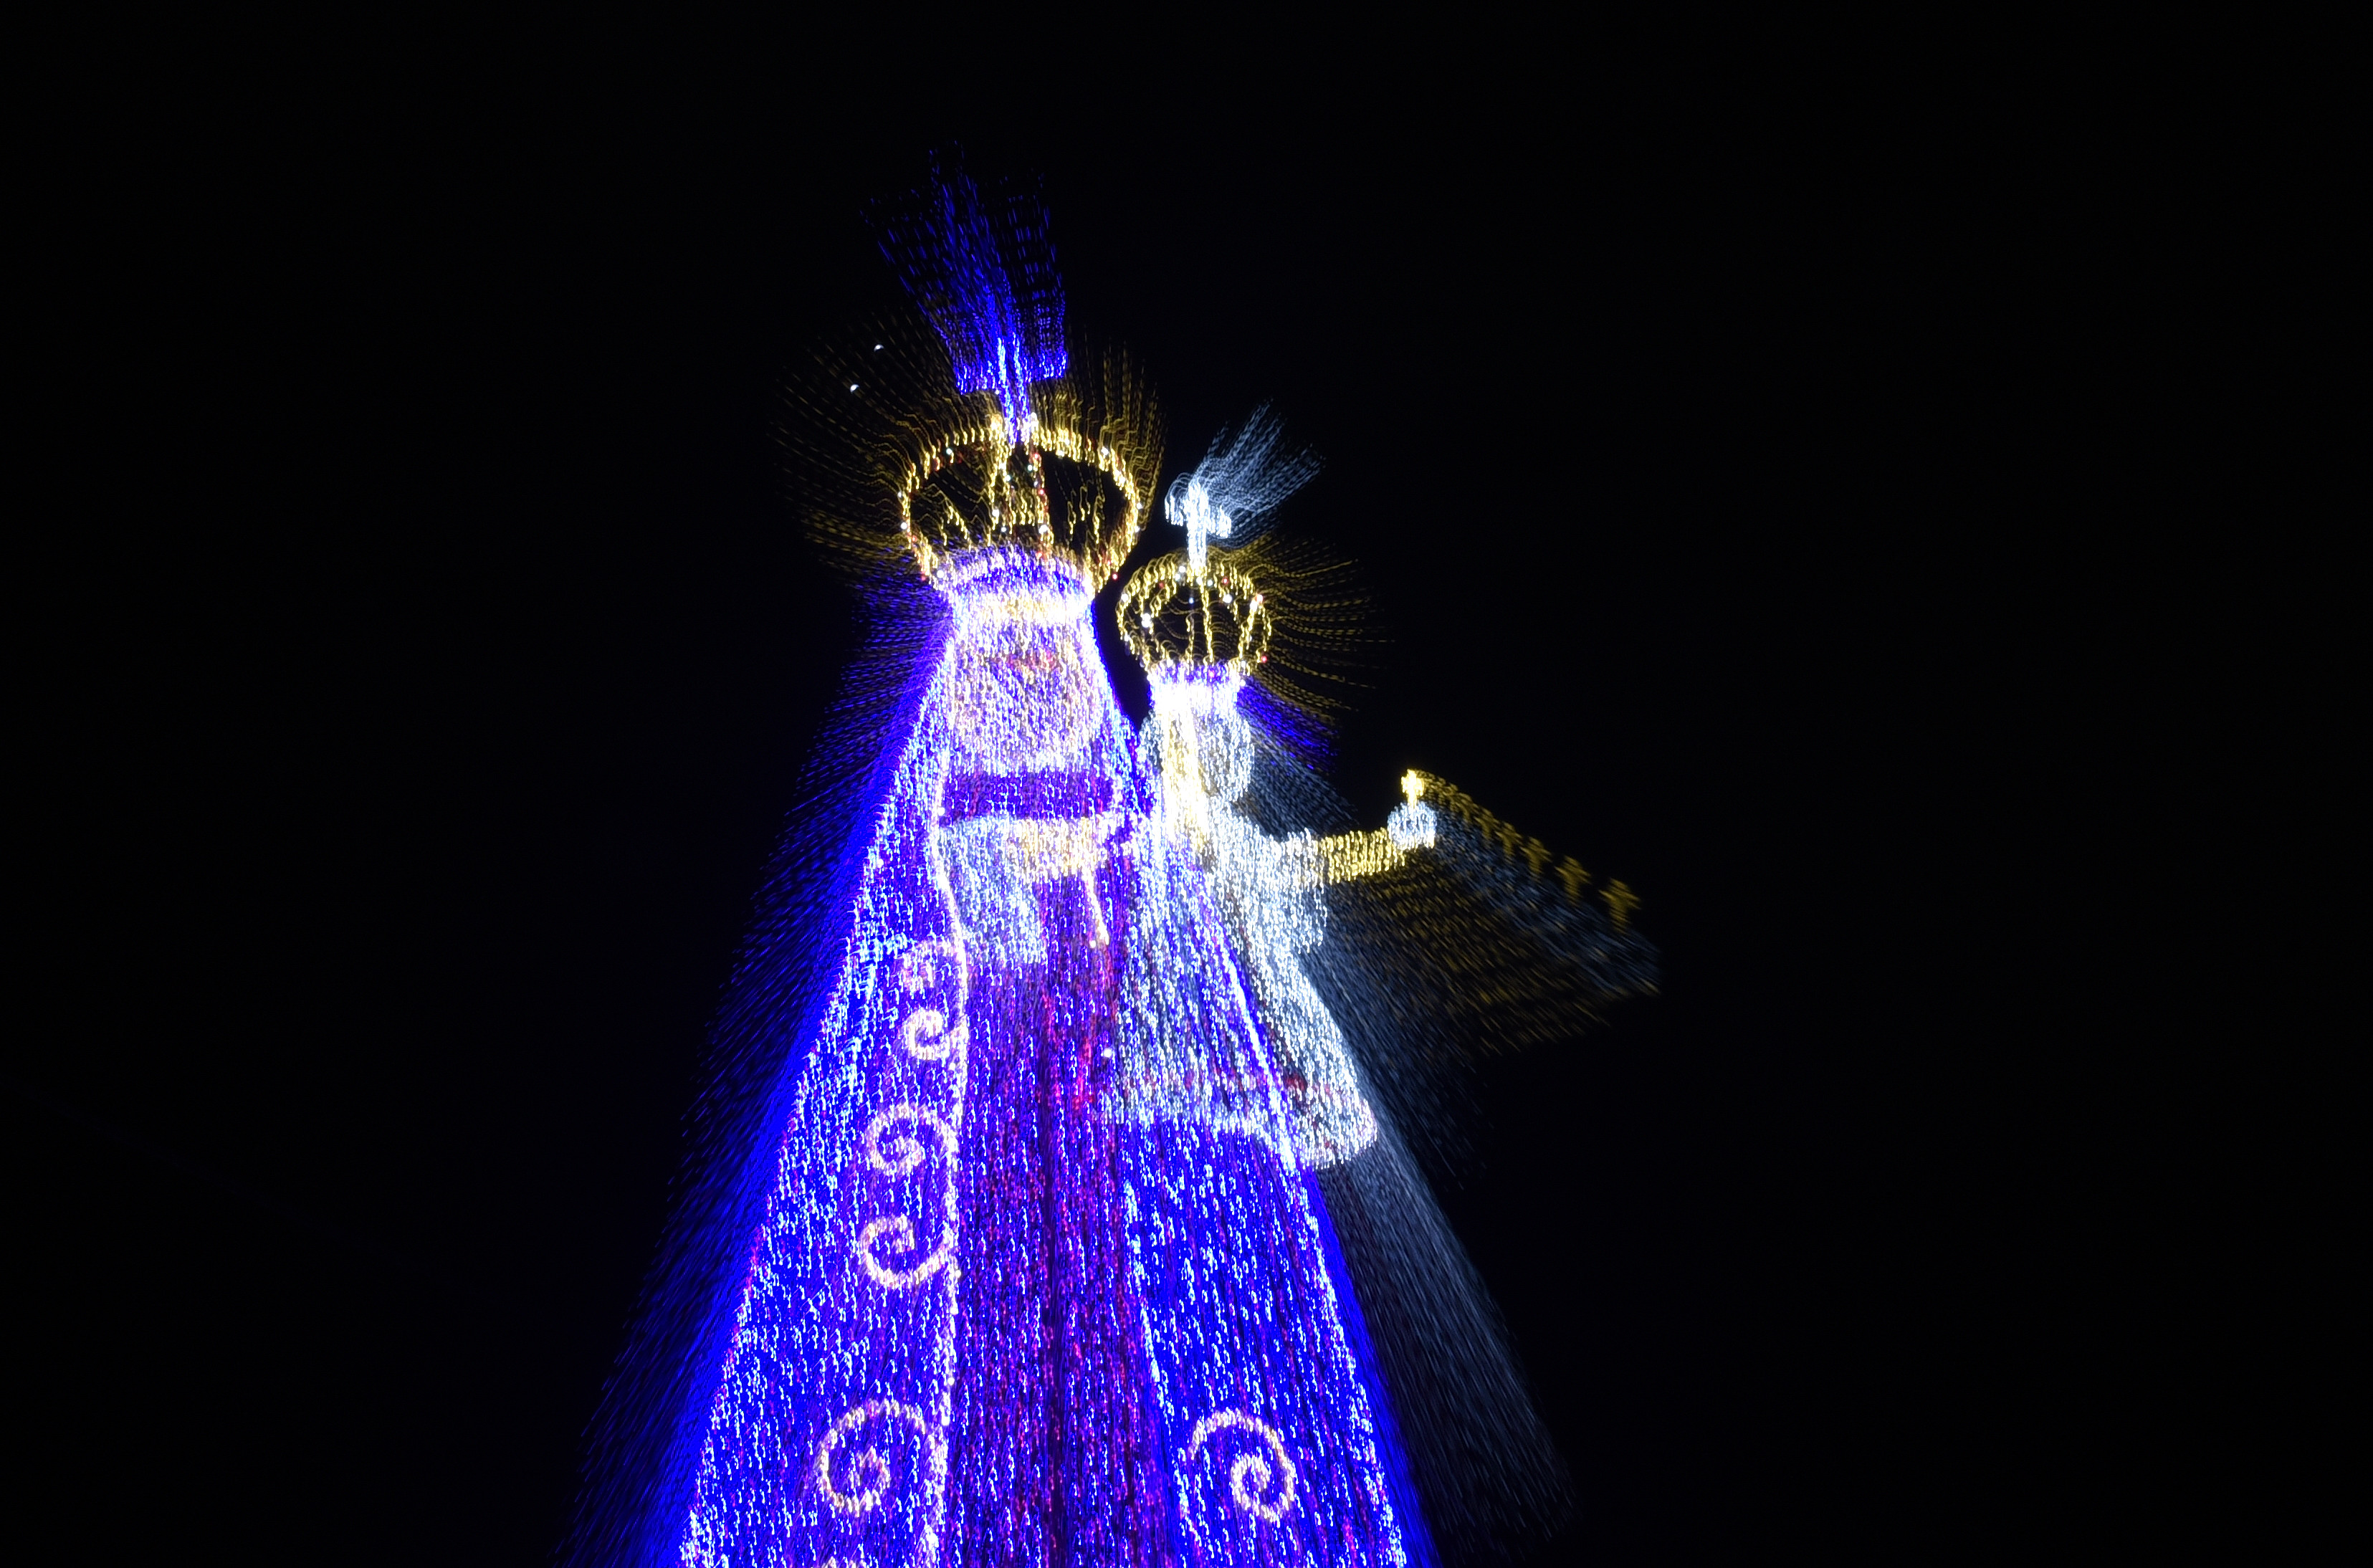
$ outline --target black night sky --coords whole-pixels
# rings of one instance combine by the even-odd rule
[[[20,766],[41,785],[18,853],[39,912],[19,952],[54,1000],[7,1068],[19,1293],[38,1296],[30,1495],[76,1496],[74,1562],[133,1561],[137,1542],[245,1562],[538,1563],[559,1539],[587,1422],[660,1231],[709,1016],[858,627],[789,507],[777,434],[786,368],[832,323],[900,298],[859,216],[866,199],[918,182],[927,147],[960,139],[976,167],[1042,170],[1075,324],[1138,354],[1166,408],[1171,473],[1264,398],[1327,462],[1280,521],[1357,562],[1378,638],[1340,736],[1336,784],[1379,823],[1407,766],[1440,773],[1523,830],[1640,891],[1666,986],[1596,1034],[1489,1066],[1477,1170],[1444,1200],[1502,1305],[1580,1490],[1581,1516],[1539,1562],[1932,1561],[1973,1539],[1971,1478],[2004,1461],[1960,1415],[1996,1371],[1985,1235],[1994,1024],[1958,955],[1977,920],[1955,888],[2008,874],[2000,819],[1967,808],[2008,764],[1994,675],[2017,673],[2039,611],[1998,597],[2001,532],[2026,504],[2008,456],[2056,439],[2038,323],[2055,209],[2011,168],[1984,112],[1931,107],[1918,82],[1847,100],[1762,83],[1751,40],[1641,45],[1574,33],[1251,71],[1080,56],[1023,113],[1024,61],[868,96],[908,43],[836,52],[781,33],[649,53],[624,36],[568,58],[537,44],[343,43],[266,90],[172,88],[139,113],[61,109],[53,270],[56,559],[19,582]]]

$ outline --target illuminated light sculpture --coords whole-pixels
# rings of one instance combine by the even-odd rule
[[[1154,712],[1141,734],[1120,713],[1090,624],[1092,599],[1128,557],[1159,477],[1158,426],[1143,386],[1116,360],[1068,349],[1042,216],[1030,202],[985,197],[957,172],[882,229],[938,341],[885,332],[818,358],[799,435],[819,535],[873,575],[903,558],[917,636],[910,667],[849,753],[867,772],[846,860],[823,882],[798,867],[753,941],[719,1034],[727,1067],[698,1123],[706,1150],[595,1433],[601,1469],[576,1525],[574,1561],[717,1568],[970,1564],[1415,1565],[1434,1561],[1432,1508],[1476,1540],[1545,1515],[1555,1469],[1488,1305],[1310,976],[1332,890],[1397,887],[1465,830],[1417,790],[1383,831],[1272,836],[1237,809],[1265,737],[1237,710],[1274,618],[1242,556],[1214,557],[1210,538],[1239,540],[1311,471],[1257,418],[1171,494],[1190,553],[1141,572],[1123,595],[1124,628],[1154,669]],[[1424,1413],[1412,1468],[1394,1420],[1397,1404]]]
[[[870,456],[906,549],[945,615],[846,915],[838,978],[805,1047],[672,1548],[680,1563],[1408,1563],[1429,1556],[1358,1351],[1358,1320],[1315,1192],[1298,1164],[1292,1116],[1221,919],[1184,848],[1157,831],[1089,621],[1091,596],[1128,553],[1159,462],[1138,393],[1048,378],[1066,364],[1029,339],[1051,274],[987,269],[981,197],[959,182],[936,193],[934,229],[892,229],[955,367],[951,394],[913,406]],[[895,370],[885,365],[851,396],[891,397]]]

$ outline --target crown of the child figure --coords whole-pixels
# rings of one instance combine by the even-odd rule
[[[883,247],[947,350],[954,396],[937,414],[912,420],[900,441],[906,457],[897,479],[898,527],[924,576],[938,580],[952,560],[982,550],[1020,550],[1071,568],[1092,585],[1116,576],[1141,528],[1160,463],[1157,422],[1142,384],[1114,357],[1074,369],[1046,212],[1033,187],[1009,183],[984,195],[952,154],[935,158],[931,185],[877,216]]]
[[[1124,641],[1151,673],[1180,669],[1222,671],[1242,677],[1264,661],[1273,625],[1266,603],[1250,573],[1222,557],[1196,565],[1187,552],[1177,552],[1149,563],[1130,577],[1118,603],[1117,618]]]
[[[1213,538],[1243,543],[1279,503],[1316,472],[1317,461],[1308,453],[1280,453],[1281,429],[1264,405],[1234,431],[1222,430],[1201,463],[1174,483],[1164,502],[1168,521],[1186,532],[1186,549],[1151,562],[1132,577],[1123,592],[1117,615],[1124,638],[1150,673],[1182,667],[1222,670],[1242,677],[1265,661],[1274,623],[1264,596],[1248,569],[1228,556],[1212,556]]]

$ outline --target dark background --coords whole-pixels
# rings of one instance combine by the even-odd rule
[[[820,331],[897,295],[859,216],[956,137],[978,166],[1042,170],[1076,323],[1139,354],[1166,407],[1172,470],[1265,397],[1328,462],[1282,522],[1359,563],[1380,637],[1339,735],[1338,787],[1379,821],[1404,767],[1425,767],[1643,899],[1666,986],[1590,1037],[1490,1065],[1472,1179],[1444,1199],[1508,1316],[1583,1503],[1543,1561],[1924,1560],[1959,1554],[2061,1483],[2054,1438],[1997,1439],[2037,1396],[2017,1337],[2048,1312],[1997,1203],[2039,1130],[1999,1113],[2005,1034],[2056,1028],[2035,946],[2007,1026],[1976,896],[2027,871],[2006,826],[2062,718],[2009,717],[2059,612],[2026,574],[2052,536],[2040,474],[2095,415],[2046,339],[2093,263],[2076,215],[2122,176],[2016,94],[1961,93],[1943,55],[1804,77],[1823,41],[1595,36],[1461,36],[1289,68],[1065,63],[1060,116],[966,77],[868,92],[906,47],[724,37],[680,57],[620,36],[580,56],[534,42],[323,41],[286,68],[53,102],[33,150],[51,240],[35,316],[56,339],[38,426],[62,548],[18,583],[28,969],[46,1015],[12,1049],[6,1112],[20,1269],[42,1349],[13,1369],[31,1402],[30,1496],[62,1498],[84,1562],[154,1542],[235,1542],[244,1561],[537,1562],[559,1539],[587,1422],[659,1234],[709,1017],[858,625],[790,513],[776,433],[786,370]]]

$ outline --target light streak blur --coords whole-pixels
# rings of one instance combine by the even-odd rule
[[[1490,992],[1402,966],[1375,932],[1409,921],[1455,951],[1468,906],[1514,908],[1525,936],[1494,970],[1540,968],[1570,1016],[1650,977],[1625,901],[1602,915],[1567,878],[1565,915],[1544,918],[1504,885],[1488,816],[1445,782],[1413,771],[1383,828],[1356,826],[1295,757],[1277,716],[1307,710],[1268,657],[1311,630],[1263,590],[1248,540],[1316,469],[1263,410],[1222,439],[1165,499],[1188,547],[1145,566],[1119,594],[1123,637],[1148,669],[1153,709],[1140,731],[1120,712],[1092,628],[1094,600],[1130,554],[1160,473],[1159,423],[1141,380],[1118,358],[1068,350],[1042,212],[988,200],[955,172],[882,226],[937,343],[885,326],[820,355],[801,393],[799,452],[816,532],[868,585],[894,636],[854,681],[848,721],[825,748],[843,837],[795,843],[742,963],[672,1236],[596,1433],[597,1467],[576,1531],[577,1561],[724,1568],[968,1564],[1419,1564],[1490,1553],[1540,1529],[1562,1507],[1559,1469],[1489,1302],[1434,1204],[1403,1123],[1432,1132],[1423,1103],[1444,1036],[1404,1013],[1492,1008]]]

